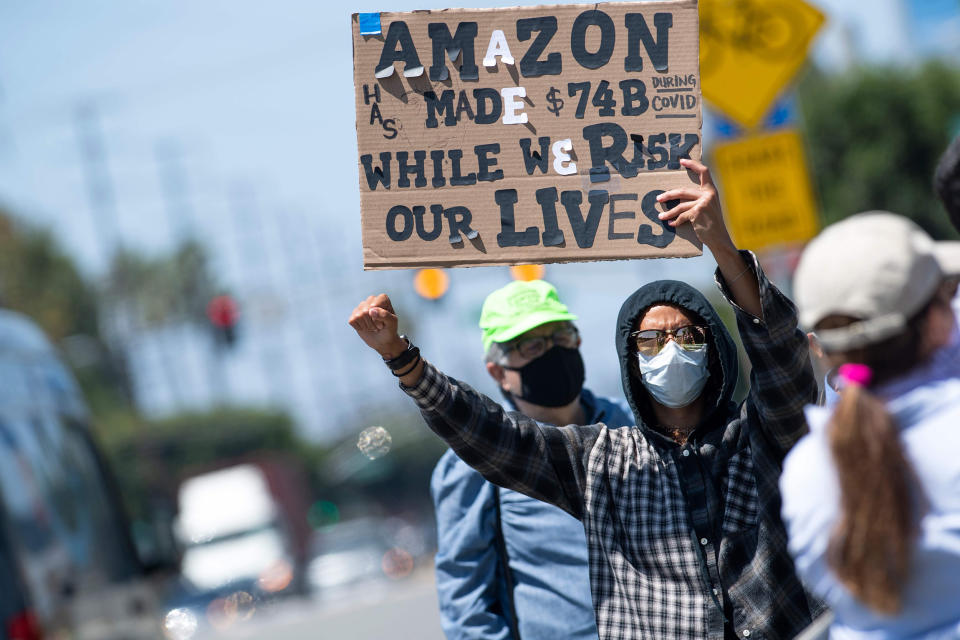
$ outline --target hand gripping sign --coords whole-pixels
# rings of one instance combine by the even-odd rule
[[[557,262],[699,255],[700,246],[689,224],[673,230],[656,216],[670,206],[655,202],[661,191],[693,184],[678,160],[701,155],[701,99],[698,64],[698,17],[696,0],[643,3],[608,3],[483,10],[420,11],[408,13],[353,14],[354,68],[364,260],[366,269]]]

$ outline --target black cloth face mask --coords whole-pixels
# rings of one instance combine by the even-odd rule
[[[554,346],[542,355],[522,367],[501,366],[506,369],[519,372],[521,379],[521,394],[513,394],[513,396],[533,404],[546,407],[560,407],[568,404],[578,397],[582,389],[585,378],[585,368],[579,349],[572,349],[558,346]]]

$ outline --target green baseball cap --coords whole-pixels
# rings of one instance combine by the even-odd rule
[[[565,305],[560,301],[555,287],[542,279],[531,281],[515,281],[491,293],[486,299],[483,305],[479,325],[483,332],[483,345],[485,352],[493,342],[506,342],[536,327],[549,322],[574,320],[578,317],[570,313]]]

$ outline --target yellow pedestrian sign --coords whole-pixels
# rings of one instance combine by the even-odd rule
[[[728,227],[738,247],[759,250],[775,245],[804,242],[812,238],[818,231],[818,217],[801,138],[794,130],[782,130],[774,133],[753,136],[713,147],[712,167],[721,183],[721,190]]]
[[[809,45],[824,21],[824,15],[816,8],[801,0],[700,0],[700,66],[703,97],[715,107],[744,127],[753,128],[759,123],[778,95],[792,79],[806,58]]]

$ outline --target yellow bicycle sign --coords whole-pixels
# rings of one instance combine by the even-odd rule
[[[793,77],[805,59],[809,45],[826,18],[820,11],[802,0],[700,0],[700,58],[702,89],[705,100],[748,129],[756,126],[784,87]]]

